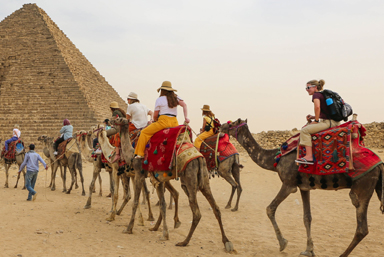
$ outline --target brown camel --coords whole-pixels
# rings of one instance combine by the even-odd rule
[[[43,149],[43,151],[44,155],[48,158],[49,162],[50,162],[49,167],[51,167],[51,179],[50,183],[48,187],[51,188],[53,183],[54,177],[54,166],[58,163],[60,170],[61,177],[63,178],[63,170],[61,165],[60,162],[55,162],[50,158],[50,154],[49,149],[45,146]],[[77,183],[76,184],[77,186]]]
[[[5,188],[9,188],[8,178],[9,176],[9,170],[13,163],[16,163],[20,170],[20,167],[24,160],[25,154],[25,148],[23,151],[15,156],[15,161],[9,160],[4,157],[1,157],[1,158],[4,162],[4,166],[6,174],[6,181],[4,186]],[[24,179],[24,185],[22,189],[26,189],[25,184],[25,169],[22,170],[22,171]],[[17,188],[20,177],[20,173],[18,173],[16,185],[15,184],[14,188]],[[3,145],[2,144],[1,149],[3,149]],[[1,140],[0,138],[0,142],[1,144]]]
[[[110,216],[106,219],[109,221],[115,220],[115,215],[120,215],[122,211],[130,199],[131,199],[129,185],[130,178],[136,176],[128,166],[125,171],[126,172],[119,173],[119,166],[117,161],[109,164],[112,169],[111,175],[112,177],[112,184],[111,189],[112,197],[112,207]],[[99,143],[104,155],[107,156],[111,155],[115,151],[115,147],[110,144],[109,141],[108,136],[115,135],[118,131],[114,128],[110,129],[106,131],[101,127],[96,130]],[[123,185],[124,193],[122,206],[117,211],[117,206],[119,186],[120,178]],[[148,221],[152,221],[154,220],[149,199],[149,191],[146,189],[147,194],[146,194],[148,206]],[[139,225],[144,226],[144,221],[142,216],[141,209],[139,209]],[[86,208],[90,208],[90,197],[85,207]],[[135,183],[133,180],[133,184]]]
[[[282,186],[279,192],[275,198],[267,208],[267,214],[273,225],[278,240],[280,245],[280,251],[284,250],[288,242],[283,236],[276,222],[275,215],[276,210],[280,203],[284,201],[291,193],[295,193],[298,187],[300,189],[304,211],[304,223],[307,233],[307,246],[305,251],[300,254],[304,256],[315,256],[313,243],[311,233],[310,189],[322,189],[320,180],[324,179],[329,180],[337,179],[339,187],[335,188],[331,187],[327,187],[328,190],[351,189],[349,194],[353,204],[356,208],[357,224],[357,228],[354,237],[352,241],[341,257],[347,257],[362,239],[368,234],[367,214],[368,204],[375,189],[381,203],[381,209],[384,213],[384,200],[382,195],[384,187],[383,174],[384,176],[384,166],[382,163],[364,176],[351,182],[344,174],[338,174],[330,176],[312,176],[315,180],[315,186],[311,186],[309,179],[298,179],[301,178],[310,178],[305,174],[298,173],[298,167],[295,162],[297,152],[294,151],[282,157],[281,158],[276,168],[272,165],[275,163],[275,155],[278,149],[263,149],[256,141],[249,130],[246,120],[237,119],[237,121],[227,124],[222,124],[221,131],[234,137],[245,149],[256,164],[265,169],[277,172],[282,182]]]
[[[92,181],[90,185],[89,202],[88,208],[90,208],[91,204],[91,199],[92,193],[95,193],[95,183],[97,178],[99,179],[99,183],[100,187],[99,196],[102,196],[102,181],[100,173],[102,168],[103,168],[111,174],[111,169],[108,165],[104,165],[101,160],[101,155],[97,155],[96,159],[92,157],[93,150],[90,145],[90,141],[92,140],[91,135],[92,137],[92,131],[86,132],[88,131],[79,131],[75,133],[75,134],[77,141],[80,146],[81,151],[82,155],[85,159],[93,164],[93,177]]]
[[[135,177],[135,173],[132,167],[132,162],[134,154],[134,150],[130,142],[129,129],[128,130],[129,125],[128,120],[123,118],[119,118],[117,119],[112,119],[111,122],[116,127],[111,130],[115,129],[117,133],[120,133],[121,143],[122,149],[121,153],[124,160],[129,160],[130,166],[131,166],[130,171],[126,174],[134,174],[130,176]],[[174,224],[174,228],[178,228],[181,224],[178,215],[178,204],[179,194],[177,190],[173,187],[170,181],[166,181],[164,189],[167,189],[170,193],[171,198],[170,199],[170,204],[169,209],[172,209],[172,199],[174,199],[175,203]],[[144,182],[142,190],[145,195],[145,199],[147,199],[147,204],[149,201],[149,191],[147,188],[145,180]]]
[[[210,189],[207,166],[203,157],[199,157],[189,162],[183,172],[179,174],[182,187],[188,197],[191,210],[193,214],[193,221],[189,233],[184,241],[177,244],[177,246],[186,246],[189,242],[201,218],[201,214],[199,208],[197,200],[197,192],[199,189],[209,202],[218,221],[222,236],[222,241],[225,246],[227,252],[235,253],[232,243],[226,237],[222,222],[220,210],[215,201]],[[155,172],[161,175],[159,175],[156,182],[158,185],[156,189],[160,202],[160,215],[157,222],[151,231],[157,231],[162,221],[163,221],[163,232],[161,240],[169,240],[169,233],[166,221],[166,207],[164,195],[164,184],[170,180],[175,178],[175,166],[173,166],[172,171],[173,177],[164,177],[162,171]],[[122,232],[125,233],[132,234],[135,218],[135,214],[138,207],[140,208],[139,199],[143,184],[149,172],[142,168],[142,159],[133,159],[133,167],[136,175],[134,179],[136,182],[134,189],[135,193],[131,219],[127,229]],[[122,132],[121,136],[123,148],[123,154],[127,148],[130,149],[131,144],[128,133],[123,133],[123,131],[127,131],[128,123],[127,119],[117,119],[115,124],[119,124]],[[133,151],[129,151],[127,158],[133,158]]]
[[[68,158],[65,154],[61,160],[57,160],[54,154],[54,150],[53,145],[54,141],[52,137],[47,137],[46,135],[38,136],[38,141],[42,142],[49,152],[50,159],[54,162],[52,166],[54,171],[51,189],[53,192],[55,189],[55,180],[57,169],[60,163],[64,168],[64,170],[62,178],[63,182],[63,191],[61,192],[66,192],[66,194],[70,194],[71,190],[77,179],[77,174],[76,169],[78,169],[80,175],[80,179],[82,186],[82,195],[85,195],[84,186],[84,180],[82,172],[82,161],[80,153],[72,153]],[[68,167],[71,174],[72,180],[70,188],[66,191],[66,168]]]

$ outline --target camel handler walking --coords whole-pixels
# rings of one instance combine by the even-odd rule
[[[26,165],[27,167],[27,171],[25,181],[25,185],[27,189],[29,192],[28,196],[27,201],[35,200],[37,196],[37,193],[34,189],[37,178],[37,175],[39,171],[39,161],[43,164],[45,169],[47,169],[48,168],[46,164],[39,154],[34,151],[36,145],[32,144],[29,147],[30,151],[26,153],[23,163],[22,163],[18,172],[20,173]]]

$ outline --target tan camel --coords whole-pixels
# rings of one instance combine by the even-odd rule
[[[130,167],[127,167],[125,172],[119,175],[119,166],[117,161],[109,164],[112,170],[111,174],[112,178],[112,184],[111,189],[112,197],[112,207],[111,212],[107,220],[111,221],[115,220],[115,215],[120,215],[125,206],[131,198],[130,193],[129,184],[130,178],[135,176]],[[105,131],[103,127],[99,127],[96,131],[99,143],[104,155],[108,157],[115,151],[115,147],[110,144],[108,136],[115,135],[118,131],[113,128]],[[123,202],[118,211],[117,209],[118,195],[120,179],[122,180],[124,196],[123,197]],[[154,220],[152,211],[149,199],[149,191],[146,189],[147,194],[146,195],[148,206],[148,221],[152,221]],[[140,207],[139,209],[139,225],[144,226],[144,221]],[[84,208],[90,208],[90,197],[87,203]],[[133,184],[135,183],[133,180]]]
[[[179,174],[182,187],[189,199],[189,203],[193,214],[193,221],[188,236],[184,241],[177,244],[177,246],[186,246],[189,242],[201,218],[201,215],[197,201],[197,192],[199,189],[209,202],[218,221],[222,236],[222,241],[225,246],[227,252],[235,253],[232,243],[226,237],[222,222],[220,210],[215,201],[210,189],[207,166],[203,157],[200,157],[189,162],[183,172]],[[132,234],[135,218],[135,214],[138,207],[140,208],[139,199],[143,184],[149,172],[142,168],[142,159],[133,159],[133,167],[136,175],[134,179],[135,183],[134,192],[135,190],[131,219],[127,229],[122,232],[125,233]],[[170,180],[175,178],[175,167],[174,165],[172,170],[173,176],[171,177],[164,177],[162,172],[160,170],[157,180],[158,185],[156,190],[160,200],[160,214],[157,222],[151,231],[157,231],[162,221],[163,221],[163,232],[161,240],[169,240],[169,233],[166,221],[166,207],[164,195],[164,184]],[[115,121],[121,129],[122,133],[121,136],[124,158],[133,158],[133,148],[132,150],[129,135],[122,132],[128,130],[128,120],[119,118]]]
[[[245,149],[256,164],[265,169],[277,172],[282,182],[282,186],[279,192],[275,198],[267,208],[267,214],[273,225],[278,240],[280,245],[280,252],[286,248],[288,242],[283,236],[276,222],[275,215],[277,207],[292,193],[296,192],[298,187],[300,189],[304,211],[304,223],[307,233],[307,246],[305,251],[300,254],[304,256],[315,256],[313,243],[311,233],[310,189],[321,189],[321,179],[333,180],[336,179],[339,187],[335,188],[331,187],[326,188],[329,190],[336,190],[350,188],[351,190],[349,194],[353,204],[356,208],[357,224],[357,228],[352,242],[340,257],[347,257],[363,238],[368,234],[367,211],[370,199],[375,189],[381,203],[381,209],[384,214],[384,197],[382,196],[384,185],[383,177],[384,173],[384,164],[378,166],[364,176],[353,181],[343,174],[337,174],[330,176],[312,176],[315,180],[315,186],[311,187],[309,179],[298,179],[307,175],[298,173],[298,167],[295,162],[297,152],[294,151],[282,157],[281,158],[276,168],[272,165],[275,163],[275,155],[278,149],[263,149],[256,141],[249,130],[247,124],[247,120],[238,120],[229,124],[223,124],[220,130],[234,137]]]
[[[54,141],[52,137],[44,135],[38,137],[38,141],[42,142],[49,152],[50,159],[54,162],[52,166],[53,170],[52,183],[51,190],[54,191],[55,189],[55,180],[57,169],[60,163],[64,168],[64,170],[62,178],[63,182],[63,191],[61,192],[66,192],[66,194],[70,194],[73,186],[77,180],[77,174],[76,169],[78,169],[80,175],[80,179],[82,186],[82,195],[85,195],[84,186],[84,180],[82,172],[82,161],[80,153],[71,153],[68,157],[64,154],[63,158],[57,161],[57,160],[54,154],[54,150],[53,145]],[[67,166],[71,174],[72,180],[70,188],[67,191],[66,186],[66,170]],[[77,184],[76,187],[77,189]]]
[[[8,178],[9,176],[9,170],[10,168],[14,162],[5,158],[5,157],[0,158],[3,160],[4,164],[5,171],[6,175],[6,179],[4,187],[7,188],[9,188]],[[25,154],[25,148],[21,153],[17,154],[16,153],[15,160],[16,158],[15,163],[18,165],[19,169],[24,160]],[[25,169],[22,170],[22,171],[24,179],[24,185],[22,189],[26,189],[25,184]],[[20,177],[20,173],[18,173],[16,185],[15,184],[14,188],[17,188]],[[5,145],[1,145],[1,149],[3,149],[3,146]],[[0,142],[1,144],[1,140],[0,138]]]
[[[111,174],[111,169],[108,165],[104,165],[101,160],[101,155],[97,155],[96,159],[92,157],[93,150],[90,145],[91,138],[92,134],[92,130],[88,132],[83,130],[84,131],[79,131],[75,133],[76,138],[78,143],[80,146],[82,156],[89,162],[93,163],[93,177],[92,181],[90,185],[89,202],[88,208],[90,208],[91,204],[91,199],[92,193],[95,193],[95,184],[97,177],[99,180],[100,189],[99,192],[99,196],[102,196],[102,181],[100,173],[103,168]]]
[[[54,178],[54,167],[55,165],[59,165],[61,177],[63,178],[63,170],[61,165],[60,162],[54,162],[50,157],[49,149],[45,146],[44,145],[43,151],[44,155],[48,158],[50,165],[49,163],[49,167],[51,167],[51,179],[50,183],[48,187],[52,189],[52,186]],[[76,185],[77,187],[77,182]],[[53,190],[55,190],[54,188]]]
[[[130,142],[129,127],[128,119],[120,118],[117,119],[112,119],[111,122],[115,127],[117,133],[120,133],[121,143],[122,149],[121,153],[124,160],[129,160],[128,163],[130,163],[130,170],[127,174],[134,178],[135,173],[132,167],[132,162],[134,154],[134,150]],[[175,203],[174,224],[174,228],[178,228],[181,224],[178,215],[178,204],[179,194],[177,190],[173,187],[169,180],[165,184],[164,189],[167,189],[170,193],[171,198],[170,199],[170,204],[169,209],[172,209],[172,203],[171,199],[174,199]],[[147,200],[147,204],[149,201],[149,192],[146,185],[146,182],[144,181],[142,190],[145,195]],[[162,220],[158,220],[159,223]],[[129,174],[134,174],[132,175]]]

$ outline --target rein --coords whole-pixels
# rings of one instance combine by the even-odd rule
[[[236,126],[228,128],[230,129],[228,130],[235,129],[236,129],[235,135],[236,141],[238,138],[238,128],[243,126],[246,125],[247,127],[247,123],[243,122],[245,123],[242,123]]]

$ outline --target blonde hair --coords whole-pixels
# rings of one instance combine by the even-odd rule
[[[315,80],[308,81],[307,84],[314,85],[316,86],[319,91],[323,90],[323,85],[324,87],[325,81],[321,79],[319,81]]]
[[[19,129],[20,129],[18,124],[16,124],[15,123],[14,128]]]

